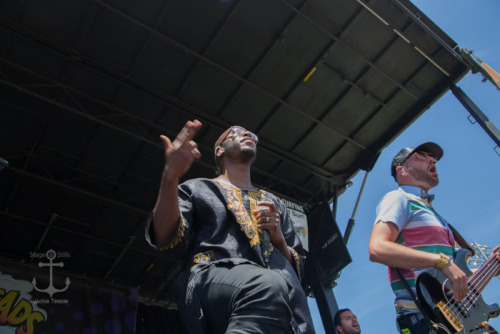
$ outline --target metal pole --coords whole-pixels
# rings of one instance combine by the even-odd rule
[[[331,287],[325,287],[321,282],[316,256],[312,255],[313,263],[314,270],[308,278],[312,289],[314,293],[314,297],[318,306],[318,308],[322,321],[325,333],[337,333],[335,328],[334,321],[334,316],[338,309],[338,305],[335,296]]]
[[[487,117],[480,109],[460,88],[453,84],[449,87],[455,96],[469,112],[485,131],[493,140],[496,143],[497,147],[500,146],[500,131],[496,127]]]
[[[346,246],[352,230],[355,224],[355,220],[354,219],[361,197],[367,178],[369,172],[367,171],[365,174],[361,188],[359,193],[357,199],[352,215],[348,222],[344,235],[343,240]]]

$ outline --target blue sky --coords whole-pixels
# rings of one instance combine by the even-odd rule
[[[358,316],[363,334],[397,333],[395,323],[394,298],[387,279],[387,270],[385,266],[369,261],[367,247],[375,215],[375,208],[380,198],[387,192],[396,188],[396,184],[390,175],[389,168],[393,156],[403,147],[414,146],[427,141],[433,141],[441,145],[445,153],[437,167],[441,182],[432,192],[437,195],[434,204],[435,209],[455,226],[468,242],[477,242],[483,245],[494,246],[500,244],[500,149],[486,133],[478,124],[472,124],[468,118],[469,114],[452,93],[448,92],[383,151],[369,176],[355,218],[356,222],[347,246],[354,261],[343,270],[334,291],[339,308],[348,307]],[[498,30],[498,15],[500,11],[500,0],[416,0],[412,2],[463,48],[469,48],[480,58],[500,73],[500,36]],[[476,103],[496,127],[500,129],[500,91],[490,82],[482,83],[482,75],[469,73],[457,85]],[[364,170],[352,179],[353,185],[340,197],[337,215],[337,224],[343,233],[352,212],[365,174]],[[494,278],[484,292],[483,297],[487,304],[500,303],[500,279]],[[308,298],[318,334],[325,333],[314,299]],[[491,325],[500,331],[500,316],[490,321]]]

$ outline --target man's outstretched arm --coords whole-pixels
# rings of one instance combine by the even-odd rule
[[[165,156],[165,164],[162,175],[157,201],[153,213],[153,226],[156,240],[156,244],[161,245],[166,243],[176,229],[180,214],[178,198],[178,191],[179,179],[188,171],[194,160],[201,157],[197,144],[192,140],[202,125],[197,119],[193,121],[188,121],[172,143],[166,136],[160,136],[164,144]]]

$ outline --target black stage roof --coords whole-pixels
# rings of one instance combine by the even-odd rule
[[[145,217],[154,204],[163,165],[163,152],[159,134],[174,137],[187,120],[198,119],[205,125],[196,137],[204,158],[195,163],[185,178],[214,176],[212,147],[219,134],[230,125],[239,124],[260,135],[259,157],[252,171],[254,184],[304,206],[319,201],[332,201],[359,170],[370,169],[381,150],[395,138],[470,70],[455,50],[456,44],[409,1],[398,0],[85,0],[13,0],[0,2],[0,156],[10,164],[0,172],[0,257],[21,263],[30,263],[29,252],[55,250],[72,254],[63,270],[103,282],[140,287],[143,300],[160,303],[172,277],[173,263],[146,245],[143,234]]]

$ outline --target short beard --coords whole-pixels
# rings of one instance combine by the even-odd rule
[[[224,141],[221,146],[224,148],[224,151],[228,158],[236,162],[245,163],[250,163],[251,166],[255,162],[257,153],[256,154],[256,149],[246,148],[248,147],[236,149],[232,142]]]
[[[432,187],[438,186],[439,180],[437,177],[435,178],[432,177],[425,172],[421,170],[417,170],[413,168],[410,168],[409,171],[416,180],[423,181],[425,182]]]

